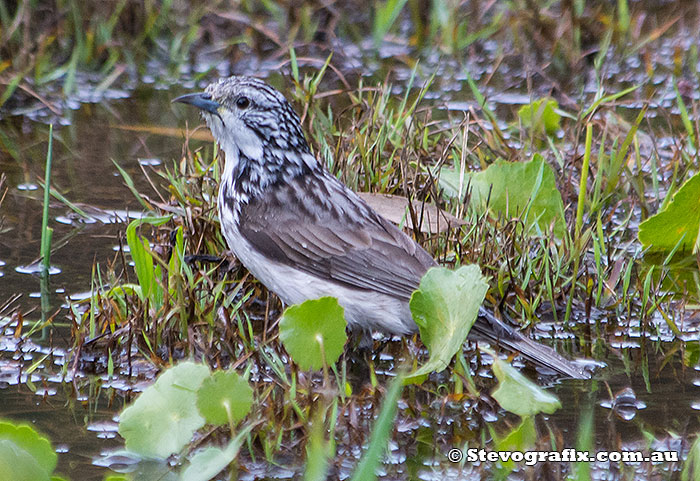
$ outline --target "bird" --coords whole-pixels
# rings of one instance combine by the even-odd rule
[[[249,76],[223,77],[208,85],[203,92],[185,94],[172,100],[197,107],[225,156],[217,200],[220,225],[229,249],[248,271],[287,305],[327,296],[335,297],[343,308],[350,329],[367,332],[378,331],[391,335],[410,335],[418,331],[409,307],[411,296],[428,270],[438,265],[434,258],[413,239],[378,213],[327,169],[313,154],[302,129],[300,118],[283,94],[261,79]],[[588,378],[588,372],[550,348],[526,337],[482,306],[467,338],[488,341],[518,353],[535,364],[565,377]]]

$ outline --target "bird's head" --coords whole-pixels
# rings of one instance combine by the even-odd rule
[[[221,79],[207,86],[204,92],[184,95],[173,100],[198,107],[214,136],[228,156],[241,154],[253,162],[272,161],[271,155],[280,161],[295,160],[284,153],[294,153],[304,156],[311,153],[301,128],[299,117],[281,93],[263,81],[256,78],[244,76],[233,76]]]

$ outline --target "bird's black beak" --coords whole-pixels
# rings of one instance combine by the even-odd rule
[[[220,104],[211,98],[210,94],[203,92],[198,93],[193,93],[180,96],[172,100],[172,102],[179,102],[192,105],[202,110],[217,116],[219,115],[218,110]]]

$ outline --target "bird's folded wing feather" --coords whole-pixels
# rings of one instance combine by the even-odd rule
[[[353,192],[325,172],[323,175],[307,175],[298,177],[286,184],[274,186],[263,198],[256,198],[241,207],[239,222],[240,234],[268,258],[326,280],[334,281],[349,287],[372,290],[397,298],[408,300],[428,268],[436,264],[433,258],[409,237],[375,212]]]

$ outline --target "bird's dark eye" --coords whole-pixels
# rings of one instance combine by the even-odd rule
[[[240,96],[236,101],[236,104],[239,109],[245,109],[249,107],[250,103],[250,99],[244,96]]]

